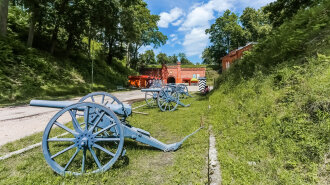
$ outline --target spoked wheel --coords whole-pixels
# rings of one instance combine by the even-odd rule
[[[156,92],[146,92],[145,94],[145,98],[146,104],[150,107],[155,107],[157,105],[157,101],[158,93]]]
[[[173,87],[167,87],[169,86],[162,88],[158,95],[157,102],[159,107],[161,111],[173,111],[177,108],[178,104],[179,98],[178,92],[173,89]]]
[[[115,163],[122,153],[124,141],[123,129],[121,123],[115,114],[109,109],[101,105],[94,103],[83,102],[71,105],[61,110],[51,119],[46,128],[43,135],[42,147],[44,156],[47,162],[54,171],[62,175],[69,174],[80,175],[83,173],[94,173],[106,171]]]
[[[189,96],[188,87],[186,85],[180,84],[177,86],[177,90],[179,93],[179,98],[180,100],[183,99],[187,98]]]
[[[123,103],[118,99],[114,96],[106,92],[93,92],[83,97],[78,101],[81,102],[90,102],[97,103],[102,105],[111,104],[117,104],[122,105],[124,111],[126,115],[123,116],[127,117],[128,115],[126,114],[128,114],[125,110]]]

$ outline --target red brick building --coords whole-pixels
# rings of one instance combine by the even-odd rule
[[[222,70],[223,72],[230,67],[232,63],[236,60],[241,58],[243,55],[244,51],[247,51],[251,49],[255,43],[256,42],[251,42],[249,43],[243,47],[241,47],[237,49],[232,51],[227,55],[222,58]]]
[[[181,66],[181,65],[180,61],[175,65],[164,65],[163,64],[161,68],[148,68],[141,71],[142,76],[130,76],[129,79],[130,84],[134,86],[140,87],[146,87],[142,84],[146,84],[145,83],[141,81],[145,81],[146,76],[149,78],[162,79],[164,84],[171,83],[192,83],[197,82],[198,77],[205,77],[206,69],[206,67],[189,67]],[[137,84],[141,84],[139,85],[137,86]]]

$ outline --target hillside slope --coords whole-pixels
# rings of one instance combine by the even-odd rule
[[[0,104],[7,104],[13,102],[23,102],[35,97],[43,97],[48,96],[52,97],[72,95],[85,94],[92,91],[101,90],[108,90],[113,89],[118,85],[127,85],[127,75],[134,72],[125,67],[120,61],[116,61],[110,66],[103,60],[95,60],[93,65],[94,79],[93,78],[94,85],[92,89],[91,85],[92,62],[84,54],[72,54],[68,56],[59,57],[55,58],[46,52],[35,49],[28,48],[15,37],[8,37],[10,38],[0,40]]]
[[[329,162],[330,132],[330,7],[330,1],[325,1],[320,5],[300,12],[291,20],[285,23],[265,39],[259,42],[255,49],[238,62],[228,71],[220,77],[217,88],[210,96],[209,101],[211,108],[208,114],[208,122],[212,125],[217,138],[218,157],[221,165],[223,184],[325,184],[329,183],[330,166]]]

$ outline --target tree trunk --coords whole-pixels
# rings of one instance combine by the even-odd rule
[[[60,20],[59,16],[61,16],[62,16],[64,11],[65,11],[65,6],[68,2],[68,0],[64,0],[66,1],[63,1],[61,5],[57,16],[58,16],[56,19],[56,23],[55,27],[53,31],[51,43],[50,53],[53,54],[54,54],[54,52],[57,42],[57,38],[60,24]]]
[[[108,60],[108,64],[111,65],[113,57],[113,46],[112,48],[114,40],[113,38],[109,38],[109,45]]]
[[[127,57],[126,60],[126,67],[129,68],[130,66],[130,61],[129,48],[130,43],[127,43],[126,50]]]
[[[54,54],[54,51],[56,46],[57,40],[57,36],[59,29],[58,23],[57,25],[56,23],[55,30],[54,28],[51,41],[51,45],[50,52],[52,54]]]
[[[6,35],[7,30],[7,26],[8,10],[9,0],[0,0],[0,36],[1,36],[5,37]]]
[[[30,24],[29,33],[28,37],[27,44],[28,47],[32,47],[33,44],[34,32],[35,29],[34,29],[36,21],[36,18],[34,13],[33,12],[31,17]]]
[[[67,42],[67,51],[70,51],[72,49],[73,45],[73,43],[74,39],[72,38],[74,38],[73,33],[69,33],[68,39]]]

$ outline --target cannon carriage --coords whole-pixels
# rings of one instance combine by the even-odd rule
[[[132,114],[132,109],[130,105],[122,103],[115,97],[108,93],[102,92],[95,92],[83,97],[79,102],[61,101],[31,100],[30,105],[33,106],[56,108],[62,108],[48,123],[43,134],[42,147],[43,153],[46,160],[53,170],[59,174],[63,175],[67,174],[80,175],[84,173],[94,173],[103,172],[111,168],[120,157],[125,155],[126,151],[124,147],[124,139],[129,138],[166,152],[177,150],[187,138],[199,130],[187,136],[179,142],[171,144],[166,144],[152,137],[149,132],[132,126],[127,122],[126,118]]]
[[[176,110],[177,106],[180,105],[184,107],[187,107],[191,105],[189,104],[185,105],[182,101],[182,100],[188,97],[193,97],[189,94],[188,89],[187,85],[181,84],[177,85],[171,84],[169,84],[162,87],[156,87],[140,90],[145,93],[145,98],[146,104],[150,107],[154,107],[158,106],[159,107],[161,111],[172,111]]]

